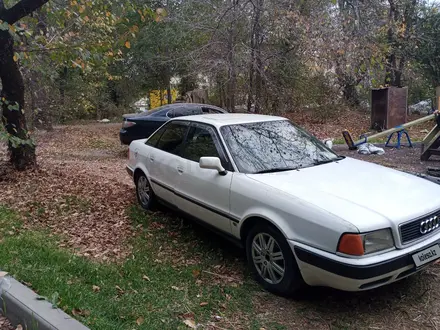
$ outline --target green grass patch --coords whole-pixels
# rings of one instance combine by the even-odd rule
[[[0,207],[0,269],[8,272],[17,279],[26,283],[41,296],[51,302],[54,306],[62,309],[93,329],[183,329],[187,328],[183,321],[193,317],[196,323],[204,324],[215,319],[233,318],[242,320],[245,328],[256,328],[255,324],[251,321],[253,312],[252,297],[259,288],[252,280],[247,279],[240,283],[214,283],[217,279],[202,271],[218,264],[228,264],[228,258],[232,259],[237,258],[237,254],[223,253],[223,244],[229,246],[205,231],[199,231],[187,225],[182,226],[182,222],[176,218],[170,221],[166,215],[147,215],[136,207],[129,209],[130,216],[140,233],[132,240],[133,254],[120,264],[101,264],[74,255],[69,251],[61,249],[57,246],[57,237],[49,236],[46,232],[23,230],[17,215],[4,207]],[[175,264],[175,258],[181,258],[179,262]],[[193,259],[197,262],[185,262]]]

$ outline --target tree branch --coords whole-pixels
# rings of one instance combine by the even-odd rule
[[[10,24],[14,24],[23,17],[27,16],[42,6],[50,0],[22,0],[9,9],[5,10],[3,5],[3,11],[0,9],[0,19]],[[0,7],[2,3],[3,4],[3,0],[0,0]]]

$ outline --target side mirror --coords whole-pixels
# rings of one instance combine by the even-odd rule
[[[220,175],[225,175],[228,173],[227,172],[223,167],[219,158],[217,157],[201,157],[199,163],[200,168],[207,169],[217,170]]]

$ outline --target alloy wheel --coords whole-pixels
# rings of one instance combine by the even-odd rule
[[[260,276],[267,282],[271,284],[278,284],[283,280],[286,266],[284,256],[278,242],[270,235],[266,233],[259,233],[254,238],[252,244],[252,256],[253,262]]]
[[[150,198],[150,187],[146,177],[145,176],[141,176],[138,181],[138,192],[139,198],[141,202],[144,206],[147,206],[149,202]]]

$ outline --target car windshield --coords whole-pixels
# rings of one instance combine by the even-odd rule
[[[254,174],[276,172],[291,170],[323,164],[342,159],[319,140],[288,120],[276,120],[264,122],[249,123],[225,126],[221,127],[221,133],[230,152],[240,172]]]

